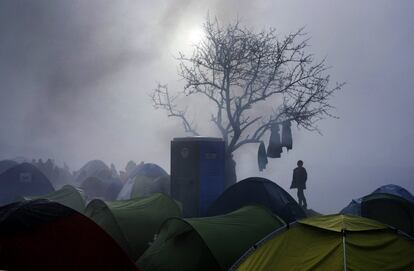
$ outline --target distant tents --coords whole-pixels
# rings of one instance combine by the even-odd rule
[[[88,162],[80,169],[80,170],[76,172],[76,181],[77,183],[81,183],[86,179],[89,177],[96,177],[102,179],[110,178],[112,176],[112,172],[110,169],[103,161],[99,160],[92,160]]]
[[[159,228],[164,221],[171,217],[181,216],[181,208],[174,200],[163,194],[155,194],[150,197],[144,198],[136,198],[129,200],[121,201],[107,202],[97,199],[91,201],[84,212],[88,216],[100,226],[115,239],[122,248],[135,260],[148,248],[149,244],[153,239]]]
[[[136,165],[134,169],[128,174],[128,177],[133,179],[137,176],[144,176],[149,177],[154,179],[163,176],[167,176],[168,174],[166,171],[159,166],[155,164],[151,163],[142,163],[137,165]]]
[[[230,270],[242,271],[247,270],[282,270],[286,271],[307,270],[414,270],[414,240],[399,234],[379,222],[361,217],[338,215],[307,218],[291,226],[276,231],[250,249]]]
[[[65,185],[60,189],[52,193],[32,198],[33,199],[37,198],[38,199],[45,199],[59,203],[65,206],[73,209],[81,213],[84,212],[86,205],[84,193],[83,191],[70,185]]]
[[[357,215],[373,219],[394,227],[414,237],[414,199],[413,195],[403,188],[396,185],[386,185],[375,190],[374,192],[359,199],[352,200],[350,204],[341,211],[342,214],[346,214]]]
[[[0,269],[11,270],[40,270],[51,271],[60,270],[64,271],[87,270],[120,270],[127,271],[138,270],[136,266],[114,240],[89,219],[77,212],[58,203],[42,200],[16,202],[0,208]]]
[[[127,181],[124,185],[118,196],[118,200],[128,199],[136,197],[146,197],[156,193],[162,193],[170,196],[170,177],[167,175],[161,176],[156,178],[138,175],[134,178]]]
[[[2,205],[13,202],[13,201],[20,200],[24,197],[36,196],[51,193],[55,190],[52,185],[45,175],[38,169],[34,166],[28,163],[23,163],[12,167],[7,170],[0,175],[0,205]]]
[[[87,178],[81,183],[80,188],[84,191],[87,198],[89,200],[96,198],[98,198],[111,201],[116,199],[119,192],[122,188],[122,182],[118,179],[110,177],[105,179],[103,179],[96,177],[92,176]]]
[[[238,209],[245,205],[258,204],[266,207],[281,218],[288,223],[292,222],[298,219],[307,217],[303,210],[291,196],[282,188],[272,181],[263,178],[255,177],[253,178],[248,178],[237,183],[228,188],[210,207],[208,211],[208,215],[215,215],[224,214]]]
[[[14,166],[18,165],[18,163],[12,160],[3,160],[1,161],[0,162],[0,174],[1,174],[10,168]]]
[[[284,222],[267,210],[259,206],[247,206],[231,213],[219,216],[212,217],[183,219],[179,218],[171,218],[164,223],[157,238],[152,245],[137,262],[141,269],[146,270],[162,271],[173,270],[206,270],[210,271],[219,270],[227,270],[243,253],[246,250],[256,242],[264,237],[275,229],[283,226]]]

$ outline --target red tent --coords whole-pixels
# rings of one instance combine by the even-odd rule
[[[77,212],[60,204],[43,200],[35,200],[10,204],[0,208],[0,269],[11,270],[58,270],[62,271],[71,270],[98,270],[102,271],[109,270],[138,270],[134,263],[109,235],[88,218]]]

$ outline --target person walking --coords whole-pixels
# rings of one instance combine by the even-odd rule
[[[303,166],[303,162],[304,161],[300,160],[297,162],[297,166],[293,171],[292,183],[291,184],[290,189],[294,189],[296,188],[298,189],[297,193],[299,205],[305,209],[307,209],[307,204],[306,199],[304,195],[304,190],[306,189],[307,173],[306,169]]]

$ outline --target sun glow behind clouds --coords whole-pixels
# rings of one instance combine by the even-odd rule
[[[198,26],[197,26],[190,28],[188,32],[188,38],[187,36],[188,41],[191,45],[198,44],[203,38],[205,34],[202,28]]]

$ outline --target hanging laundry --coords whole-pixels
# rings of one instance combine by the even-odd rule
[[[284,123],[283,121],[282,128],[282,147],[286,147],[288,151],[292,149],[293,142],[292,141],[291,122],[289,121],[285,121]]]
[[[267,152],[267,156],[271,158],[279,158],[281,157],[281,153],[283,152],[280,138],[279,129],[279,125],[277,124],[273,124],[271,127],[271,133],[268,147]]]
[[[263,140],[260,144],[258,151],[258,166],[260,171],[261,171],[266,168],[266,166],[268,162],[265,146]]]

